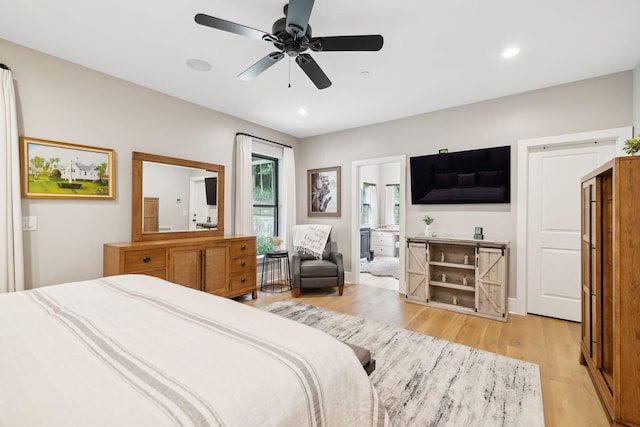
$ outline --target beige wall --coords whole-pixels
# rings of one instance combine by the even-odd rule
[[[140,151],[225,164],[227,177],[225,222],[227,235],[233,233],[233,145],[235,132],[244,132],[292,145],[296,149],[298,205],[298,222],[325,222],[334,226],[334,235],[345,257],[347,271],[351,271],[351,162],[404,154],[409,156],[435,153],[441,147],[452,151],[512,144],[513,172],[511,205],[407,206],[406,234],[419,234],[422,229],[421,217],[428,212],[437,219],[432,228],[439,233],[468,235],[475,225],[483,226],[488,237],[509,239],[515,248],[516,159],[517,141],[521,139],[625,126],[640,123],[639,66],[635,70],[389,122],[305,139],[299,145],[296,138],[217,112],[203,108],[5,41],[0,39],[1,60],[12,68],[18,97],[20,135],[116,149],[117,199],[113,201],[89,201],[25,199],[23,205],[24,215],[38,216],[38,231],[24,232],[27,287],[33,287],[100,276],[102,269],[102,243],[130,240],[131,180],[131,151]],[[306,218],[306,171],[310,169],[342,165],[342,214],[340,218]],[[515,287],[515,254],[511,252],[511,296]],[[635,96],[632,80],[636,73]],[[635,117],[632,109],[633,98],[636,106]]]
[[[233,150],[235,132],[243,132],[295,146],[299,143],[296,138],[135,85],[25,48],[0,39],[2,62],[12,68],[17,95],[19,134],[37,138],[116,149],[116,201],[23,199],[23,215],[37,216],[38,231],[25,232],[26,284],[29,288],[69,281],[100,277],[102,273],[102,245],[107,242],[129,241],[131,232],[131,151],[138,151],[221,164],[226,166],[225,207],[225,234],[233,234]]]
[[[452,235],[472,237],[474,226],[483,226],[486,238],[508,239],[511,243],[510,282],[510,296],[515,297],[516,201],[521,195],[516,194],[517,183],[516,176],[517,140],[627,126],[632,124],[632,87],[633,73],[629,71],[426,114],[355,129],[303,139],[296,160],[298,182],[303,182],[307,169],[337,166],[342,166],[342,194],[349,196],[352,192],[351,186],[352,162],[402,154],[409,156],[433,154],[443,147],[453,151],[508,145],[512,145],[512,191],[511,204],[493,205],[408,205],[406,212],[406,235],[422,235],[424,226],[421,219],[427,212],[436,219],[431,228],[440,235]],[[351,246],[351,202],[343,197],[341,218],[323,218],[319,219],[306,217],[305,188],[298,186],[299,205],[297,213],[299,222],[319,222],[333,225],[332,239],[337,240],[345,259],[345,270],[352,271]],[[407,163],[406,199],[410,201],[409,168]]]

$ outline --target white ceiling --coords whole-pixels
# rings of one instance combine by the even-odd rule
[[[200,12],[271,33],[271,24],[283,15],[284,0],[54,0],[0,0],[0,38],[20,44],[176,97],[302,138],[365,125],[635,68],[640,61],[640,0],[392,0],[316,0],[310,19],[314,37],[361,34],[383,34],[385,44],[380,52],[329,52],[311,53],[334,84],[325,90],[317,90],[295,63],[291,62],[291,88],[288,88],[289,66],[287,57],[251,81],[239,81],[236,76],[275,48],[271,44],[195,24],[193,17]],[[188,59],[201,59],[213,64],[209,72],[196,71],[185,65]],[[521,46],[521,55],[506,61],[501,57],[502,49],[514,44]],[[309,111],[305,117],[296,112],[301,106]]]

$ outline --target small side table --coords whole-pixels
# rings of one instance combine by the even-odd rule
[[[290,265],[288,251],[284,250],[279,251],[269,252],[264,254],[262,268],[260,290],[267,292],[284,292],[292,288]]]

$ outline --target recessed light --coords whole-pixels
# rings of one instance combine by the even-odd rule
[[[365,70],[361,72],[360,75],[364,77],[366,77],[370,75],[370,72]]]
[[[297,112],[298,112],[299,115],[305,115],[307,114],[307,110],[303,108],[299,108]]]
[[[520,53],[520,48],[516,46],[512,46],[505,49],[502,54],[503,58],[510,58],[516,56]]]
[[[206,61],[199,59],[188,59],[186,62],[187,66],[194,70],[199,71],[209,71],[212,69],[212,65]]]

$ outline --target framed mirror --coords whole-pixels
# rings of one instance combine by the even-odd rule
[[[137,152],[132,152],[132,241],[149,241],[182,238],[220,236],[224,235],[224,166],[220,165]]]

